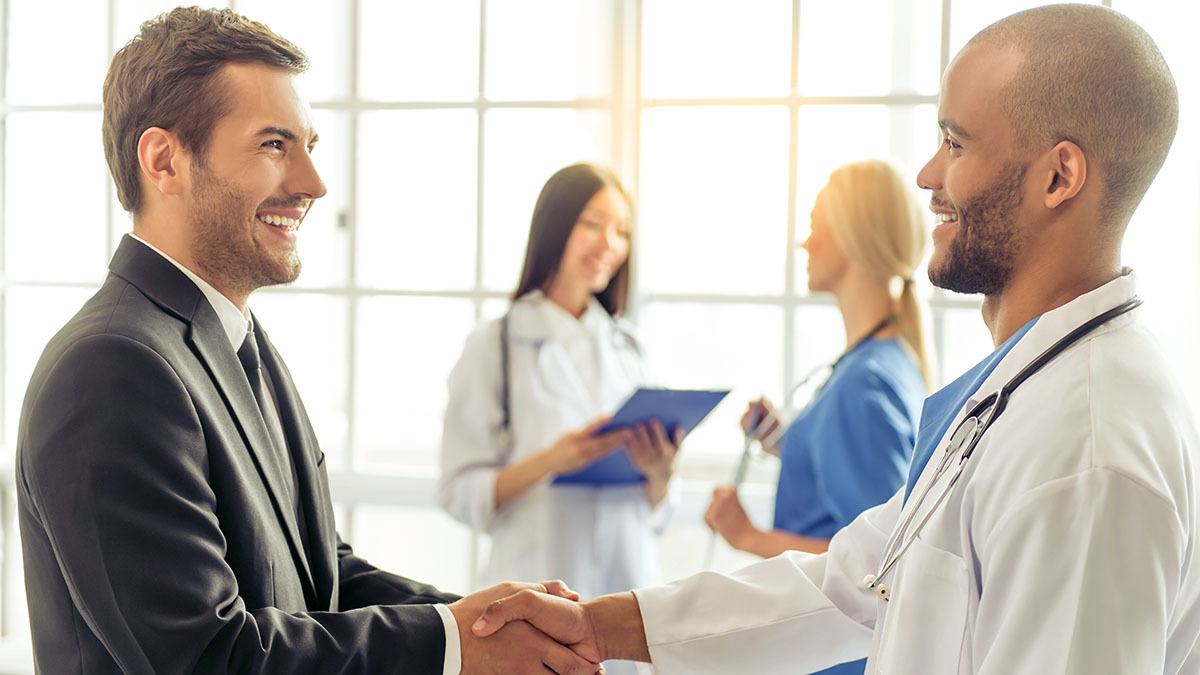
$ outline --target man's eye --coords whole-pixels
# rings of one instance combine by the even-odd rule
[[[263,143],[263,147],[267,147],[278,150],[284,150],[284,142],[279,139],[273,139]]]

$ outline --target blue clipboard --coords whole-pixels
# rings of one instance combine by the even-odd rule
[[[676,390],[656,388],[640,388],[633,393],[614,415],[611,421],[595,433],[599,434],[659,419],[669,433],[673,433],[676,428],[681,428],[686,436],[721,402],[730,390]],[[595,485],[599,486],[632,484],[644,482],[645,478],[633,465],[626,450],[622,448],[576,472],[561,475],[554,479],[553,484]]]

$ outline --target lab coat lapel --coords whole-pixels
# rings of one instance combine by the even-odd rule
[[[914,487],[912,494],[916,495],[927,489],[953,433],[974,404],[1000,389],[1012,378],[1057,341],[1088,320],[1132,298],[1136,293],[1136,279],[1132,270],[1125,269],[1122,275],[1102,286],[1042,315],[973,393],[969,396],[966,404],[958,410],[942,438],[938,440],[936,448]],[[1072,348],[1076,348],[1097,335],[1132,321],[1137,309],[1129,314],[1119,317],[1101,327]],[[937,420],[923,421],[921,433],[929,433]],[[904,513],[908,512],[918,500],[910,499],[904,504]],[[980,442],[978,452],[983,453],[989,440],[986,435]],[[930,494],[937,494],[937,486],[932,486]],[[943,477],[947,480],[952,471],[947,471]],[[923,508],[929,508],[932,504],[926,503]],[[1014,397],[1022,395],[1019,389]]]
[[[524,345],[532,348],[539,385],[551,396],[574,411],[584,420],[589,420],[597,415],[600,409],[570,358],[559,334],[554,328],[543,304],[551,302],[539,293],[535,292],[525,296],[513,306],[510,329],[513,346]]]
[[[646,381],[635,346],[630,338],[617,326],[615,321],[606,316],[596,319],[607,324],[598,327],[597,357],[600,376],[599,387],[599,405],[602,410],[612,412],[627,399],[635,388]]]

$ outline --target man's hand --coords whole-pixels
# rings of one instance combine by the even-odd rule
[[[526,588],[506,598],[491,602],[472,627],[475,634],[484,637],[506,629],[516,622],[526,622],[560,643],[570,646],[575,653],[590,662],[596,663],[610,659],[619,659],[649,662],[650,658],[640,613],[635,596],[630,592],[599,597],[585,603],[574,602]]]
[[[471,624],[495,601],[524,592],[536,593],[575,606],[580,596],[559,581],[551,581],[544,584],[504,583],[465,597],[448,606],[454,616],[458,626],[462,655],[462,675],[499,674],[554,673],[576,675],[591,675],[602,671],[597,660],[586,659],[529,624],[517,623],[487,632],[488,636],[498,633],[494,638],[489,639],[470,630]]]

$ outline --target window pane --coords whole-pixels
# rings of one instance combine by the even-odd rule
[[[485,90],[489,98],[514,100],[563,100],[606,96],[611,90],[611,75],[613,68],[613,9],[618,4],[605,0],[525,0],[521,2],[494,2],[487,5],[487,15]]]
[[[364,113],[360,118],[358,150],[358,279],[365,286],[412,289],[459,289],[473,286],[476,224],[476,113],[471,110],[419,110]]]
[[[339,3],[322,0],[237,0],[237,11],[250,19],[264,23],[275,32],[300,47],[310,59],[309,69],[301,76],[304,96],[311,101],[328,100],[348,93],[343,73],[348,72],[345,49],[346,42],[342,37],[342,24],[346,16]]]
[[[924,0],[851,0],[839,2],[800,2],[799,86],[800,94],[818,96],[851,95],[883,95],[893,92],[938,93],[941,23],[941,3]],[[847,47],[846,29],[853,25],[854,36],[853,47]]]
[[[1014,13],[1036,7],[1055,3],[1039,0],[990,0],[986,2],[962,0],[953,0],[951,9],[950,54],[951,58],[979,31],[998,20]],[[1078,3],[1079,4],[1101,4],[1097,1]]]
[[[346,437],[348,420],[347,399],[347,301],[340,297],[310,294],[260,292],[253,296],[250,305],[288,366],[306,408],[330,469],[344,466],[346,457]]]
[[[640,314],[640,337],[656,379],[665,387],[706,389],[733,388],[731,392],[685,442],[683,460],[702,455],[732,457],[741,452],[742,440],[738,422],[749,401],[763,395],[779,401],[782,379],[782,337],[783,313],[780,307],[756,305],[710,305],[686,303],[651,303]]]
[[[350,542],[357,554],[381,569],[433,585],[447,592],[466,593],[468,589],[470,550],[470,531],[438,509],[426,508],[357,506],[354,511],[354,540]]]
[[[638,215],[639,279],[641,290],[653,292],[782,293],[787,237],[788,112],[784,107],[750,107],[654,108],[644,112],[640,195],[642,199]]]
[[[73,2],[67,12],[58,2],[18,1],[8,2],[8,69],[5,93],[10,102],[46,104],[99,102],[103,80],[108,62],[105,32],[94,27],[106,25],[105,2]]]
[[[943,345],[940,362],[941,382],[949,383],[974,366],[994,350],[990,333],[977,310],[945,309],[943,313]]]
[[[608,164],[610,160],[610,115],[605,112],[552,109],[505,109],[488,111],[485,120],[485,151],[483,232],[484,242],[483,279],[488,288],[507,291],[515,287],[521,266],[534,204],[544,183],[557,170],[578,161],[590,161]]]
[[[436,2],[395,2],[391,0],[360,0],[359,94],[363,98],[379,100],[473,100],[478,92],[480,0],[440,0]]]
[[[351,196],[346,188],[350,159],[346,146],[350,118],[349,114],[317,109],[312,114],[313,124],[319,138],[312,155],[314,163],[327,189],[327,194],[313,204],[298,235],[298,249],[303,265],[302,272],[296,284],[306,288],[340,286],[348,282],[349,233],[341,216],[351,210]]]
[[[22,280],[99,282],[106,270],[106,187],[108,175],[100,139],[100,117],[97,113],[55,112],[11,114],[7,117],[5,235],[6,272],[8,277]],[[59,208],[65,199],[70,202],[70,209]]]
[[[830,172],[845,164],[866,159],[883,159],[892,162],[907,179],[916,198],[923,204],[929,196],[916,188],[916,174],[937,148],[936,106],[932,105],[904,106],[862,105],[830,106],[803,106],[799,112],[798,133],[798,152],[800,159],[797,174],[796,241],[800,242],[807,238],[811,222],[811,211],[818,193],[826,185]],[[795,287],[802,293],[807,285],[802,250],[798,250],[795,271]]]
[[[448,374],[459,357],[467,334],[475,322],[472,301],[420,298],[373,297],[360,300],[357,340],[355,404],[356,456],[368,462],[436,466],[446,398]]]
[[[4,296],[5,304],[5,431],[7,447],[15,451],[19,415],[28,383],[37,362],[49,341],[95,292],[95,288],[40,288],[10,287]]]
[[[644,97],[657,98],[753,96],[781,96],[788,94],[790,82],[792,18],[790,2],[696,2],[692,0],[646,0],[643,5],[642,28],[642,85]]]

